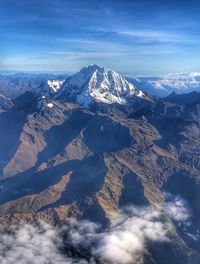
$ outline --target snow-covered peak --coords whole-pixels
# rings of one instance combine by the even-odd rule
[[[56,80],[56,79],[54,80],[50,79],[52,80],[47,80],[41,83],[38,88],[34,91],[38,96],[43,96],[47,98],[53,98],[56,93],[57,93],[64,82],[64,80]]]
[[[48,80],[47,83],[52,92],[57,92],[61,86],[63,84],[64,80]]]
[[[64,99],[71,100],[71,99],[75,100],[78,104],[86,106],[90,105],[93,101],[97,102],[101,102],[109,104],[115,104],[113,103],[121,104],[125,104],[129,101],[137,97],[148,99],[148,98],[143,92],[138,90],[123,77],[117,73],[111,70],[105,68],[98,65],[89,65],[88,67],[84,67],[77,73],[66,80],[61,89],[60,96]]]

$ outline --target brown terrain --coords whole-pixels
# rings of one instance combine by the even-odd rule
[[[71,216],[83,219],[87,218],[105,224],[112,220],[113,211],[117,210],[122,206],[131,204],[139,206],[148,205],[159,208],[165,200],[165,192],[183,197],[188,202],[193,214],[192,222],[195,229],[200,229],[200,154],[200,104],[182,105],[173,102],[153,100],[149,102],[142,102],[131,107],[127,106],[120,107],[113,105],[94,104],[89,108],[84,108],[72,102],[68,103],[61,100],[42,99],[31,93],[26,93],[11,102],[8,98],[1,101],[0,125],[0,224],[17,224],[22,220],[33,223],[43,220],[54,225],[65,222],[66,218]],[[199,259],[200,245],[195,245],[185,240],[181,233],[175,228],[171,235],[176,246],[170,245],[172,259],[179,259],[179,263],[199,263],[194,261],[190,262],[193,255]],[[53,103],[53,108],[45,107],[49,102]],[[161,247],[160,252],[165,249]],[[155,261],[150,263],[160,263]]]

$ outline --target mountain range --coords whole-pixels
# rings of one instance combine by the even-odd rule
[[[81,221],[87,220],[100,224],[104,228],[112,227],[114,216],[120,209],[130,207],[143,208],[137,215],[147,238],[144,248],[138,247],[137,255],[143,258],[138,261],[122,259],[118,263],[127,263],[168,264],[200,263],[200,205],[200,187],[199,183],[200,167],[200,149],[199,145],[200,133],[200,94],[195,92],[184,95],[173,94],[160,99],[147,93],[135,82],[130,82],[115,72],[96,65],[88,65],[72,76],[57,76],[53,79],[43,75],[30,89],[31,78],[26,77],[26,85],[12,78],[13,87],[8,80],[5,88],[0,80],[0,135],[0,224],[6,226],[15,225],[23,221],[33,224],[43,221],[55,226],[64,224],[72,217]],[[66,244],[71,256],[83,256],[88,260],[88,251]],[[105,254],[101,258],[93,252],[94,263],[116,263]],[[140,220],[143,213],[153,209],[151,216]],[[138,220],[131,216],[135,227]],[[120,231],[115,227],[112,236]],[[126,218],[126,232],[130,223]],[[135,234],[136,230],[132,228],[131,235]],[[123,220],[117,215],[118,222]],[[119,240],[123,239],[122,232]]]
[[[178,94],[188,93],[193,91],[200,92],[200,72],[193,72],[191,73],[185,73],[169,74],[161,76],[139,77],[134,78],[126,77],[125,78],[128,82],[140,90],[149,94],[160,98],[165,97],[174,92]],[[55,92],[55,90],[59,89],[63,81],[67,79],[70,75],[66,74],[34,73],[11,73],[3,74],[2,75],[0,71],[0,93],[11,98],[14,98],[22,94],[27,91],[33,91],[43,89],[49,90],[50,87],[51,92]],[[100,66],[96,65],[97,66],[101,68]]]

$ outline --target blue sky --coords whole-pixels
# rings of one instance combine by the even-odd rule
[[[172,72],[183,72],[200,71],[200,2],[192,0],[188,1],[137,0],[98,0],[0,0],[0,70],[58,71],[73,72],[86,65],[96,63],[128,75],[154,75]]]

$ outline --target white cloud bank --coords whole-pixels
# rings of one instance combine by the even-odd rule
[[[27,224],[9,228],[8,233],[0,229],[0,264],[11,264],[15,263],[26,264],[75,264],[73,263],[84,264],[86,263],[95,264],[97,259],[104,259],[116,264],[142,263],[143,259],[142,256],[146,249],[147,242],[165,242],[169,241],[168,234],[171,228],[171,224],[162,221],[162,214],[149,207],[128,207],[117,213],[111,225],[108,229],[103,231],[99,225],[88,221],[78,221],[71,219],[66,227],[58,228],[54,228],[46,224],[41,224],[38,228]],[[176,197],[163,205],[163,211],[171,218],[179,222],[187,222],[190,216],[185,203],[182,199]]]

